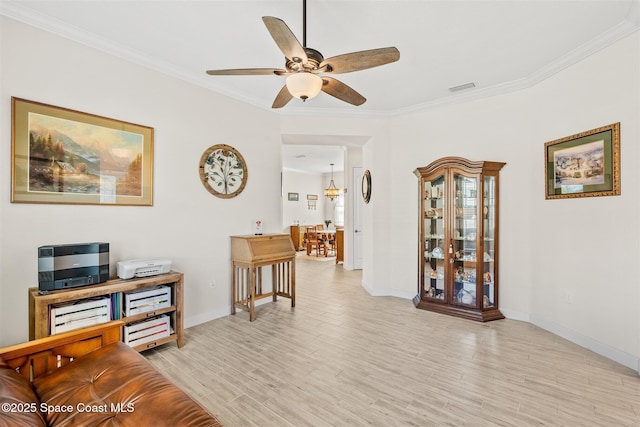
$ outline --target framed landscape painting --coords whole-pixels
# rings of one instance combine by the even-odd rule
[[[612,124],[545,143],[545,199],[551,199],[620,195],[621,191],[620,180],[620,123]]]
[[[12,97],[12,203],[43,203],[151,206],[153,189],[153,148],[154,128],[18,98]]]

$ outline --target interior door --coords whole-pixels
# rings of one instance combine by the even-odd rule
[[[355,191],[351,192],[351,199],[353,203],[353,234],[352,238],[353,244],[353,269],[362,269],[363,263],[363,225],[362,214],[364,205],[364,201],[362,195],[362,185],[363,167],[352,167],[352,180]]]

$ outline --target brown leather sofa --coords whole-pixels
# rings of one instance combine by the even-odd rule
[[[163,426],[216,427],[221,426],[218,420],[179,388],[168,380],[141,355],[119,340],[122,322],[114,321],[103,325],[82,329],[0,349],[0,426]]]

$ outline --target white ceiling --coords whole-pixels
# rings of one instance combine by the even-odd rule
[[[344,168],[344,161],[345,151],[350,147],[360,147],[370,139],[364,136],[318,135],[294,135],[284,134],[282,137],[282,155],[283,167],[290,170],[317,173],[330,173],[332,162],[334,172],[341,172]]]
[[[294,98],[279,114],[309,114],[386,116],[503,93],[531,86],[633,32],[639,29],[639,0],[493,0],[446,1],[376,0],[307,0],[307,45],[321,52],[325,58],[356,51],[391,46],[399,48],[401,60],[377,68],[334,76],[365,96],[368,101],[357,108],[323,93],[305,103]],[[268,109],[284,83],[282,76],[211,76],[204,74],[207,69],[240,68],[284,68],[284,58],[262,22],[261,16],[273,16],[283,19],[302,43],[302,0],[260,1],[239,0],[177,1],[60,1],[2,0],[0,10],[3,14],[251,104]],[[476,88],[450,93],[449,88],[474,81]],[[284,144],[296,145],[303,142],[284,138]]]

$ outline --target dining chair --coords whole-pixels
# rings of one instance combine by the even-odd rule
[[[310,255],[315,248],[315,255],[318,256],[322,253],[326,258],[327,254],[327,241],[319,237],[318,233],[314,227],[308,227],[307,230],[308,239],[307,246],[307,255]]]
[[[334,256],[336,255],[336,234],[337,233],[333,232],[331,233],[327,233],[327,237],[328,251],[331,252],[331,255]]]

